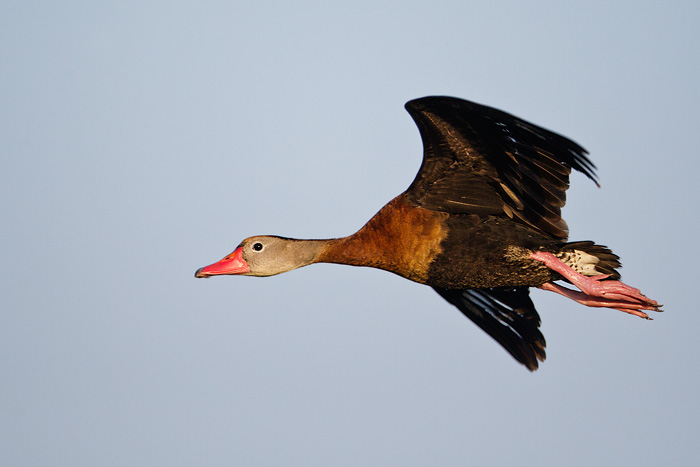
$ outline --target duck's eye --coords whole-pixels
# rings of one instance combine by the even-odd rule
[[[252,249],[255,251],[261,251],[263,248],[263,244],[259,242],[257,242],[252,245]]]

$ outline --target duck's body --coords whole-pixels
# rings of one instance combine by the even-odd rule
[[[541,263],[528,257],[529,252],[541,249],[544,243],[555,251],[560,243],[544,238],[531,228],[494,216],[481,217],[471,214],[451,214],[433,211],[412,205],[403,193],[388,203],[357,232],[347,237],[327,240],[314,262],[322,262],[374,267],[392,272],[410,280],[435,287],[455,289],[487,288],[509,286],[538,286],[553,279],[552,271]]]
[[[277,274],[314,263],[335,263],[380,268],[433,288],[500,343],[519,361],[533,371],[544,357],[544,338],[539,331],[539,317],[529,297],[528,287],[538,287],[559,293],[586,305],[608,307],[645,317],[643,310],[658,310],[658,304],[618,281],[619,258],[605,247],[589,242],[567,243],[568,229],[560,214],[572,167],[594,180],[593,165],[585,156],[585,150],[572,141],[500,111],[463,100],[445,97],[429,97],[409,102],[406,107],[420,129],[425,151],[423,164],[411,187],[387,204],[358,231],[347,237],[323,240],[300,240],[271,236],[249,237],[235,251],[220,261],[197,271],[197,277],[225,274],[265,276]],[[581,293],[553,283],[561,278],[581,288]]]

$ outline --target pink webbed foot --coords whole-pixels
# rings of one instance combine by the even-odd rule
[[[539,288],[555,292],[586,306],[611,308],[648,319],[652,319],[641,310],[661,311],[657,302],[646,297],[637,289],[615,280],[604,280],[610,275],[598,275],[590,277],[582,275],[567,265],[551,253],[539,251],[531,254],[530,258],[543,262],[546,266],[559,274],[581,290],[580,292],[549,282],[544,284]]]

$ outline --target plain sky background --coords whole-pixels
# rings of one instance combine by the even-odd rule
[[[4,1],[0,7],[0,466],[359,466],[441,465],[644,466],[700,464],[698,253],[698,129],[700,125],[700,13],[696,2],[355,1],[351,2]],[[430,289],[382,271],[322,264],[268,279],[228,277],[196,280],[193,271],[230,253],[242,238],[256,233],[315,238],[349,235],[412,181],[422,159],[421,137],[402,105],[409,99],[432,94],[453,95],[500,108],[574,139],[588,149],[599,170],[602,189],[575,173],[564,214],[574,240],[592,239],[611,247],[624,260],[623,279],[666,305],[650,322],[612,310],[589,309],[551,293],[532,291],[548,344],[548,359],[532,374]]]

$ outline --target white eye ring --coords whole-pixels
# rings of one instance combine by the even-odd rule
[[[262,243],[258,242],[255,242],[252,246],[251,248],[255,251],[257,252],[262,251],[264,247]]]

